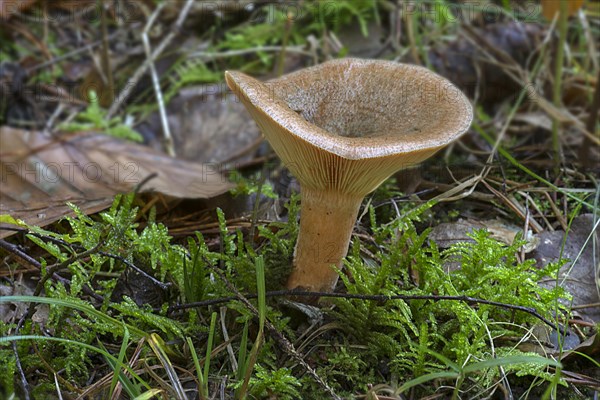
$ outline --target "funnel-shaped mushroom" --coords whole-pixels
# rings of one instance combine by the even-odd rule
[[[301,213],[300,230],[295,252],[293,269],[287,287],[319,291],[332,291],[339,277],[331,265],[341,266],[342,259],[346,256],[351,235],[360,205],[364,197],[395,172],[423,161],[467,131],[472,119],[472,108],[466,97],[450,82],[422,67],[377,60],[343,59],[328,62],[263,83],[242,73],[229,71],[225,73],[227,84],[241,100],[277,154],[301,184]]]

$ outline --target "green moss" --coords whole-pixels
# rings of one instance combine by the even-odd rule
[[[122,321],[147,333],[156,333],[173,344],[173,352],[183,354],[184,337],[196,338],[199,354],[206,343],[207,324],[214,307],[198,307],[178,315],[166,315],[167,303],[160,310],[138,305],[127,297],[118,303],[110,302],[110,289],[128,265],[111,258],[111,254],[138,265],[143,261],[149,274],[172,286],[170,304],[211,300],[233,295],[226,284],[211,271],[220,267],[226,279],[242,293],[256,293],[255,259],[259,253],[266,259],[266,283],[269,290],[280,289],[289,271],[297,232],[298,197],[294,196],[288,205],[289,220],[258,227],[262,244],[255,250],[242,234],[227,227],[225,215],[218,209],[221,250],[210,250],[201,234],[176,244],[165,227],[151,219],[142,230],[135,221],[137,213],[132,196],[119,196],[109,210],[94,218],[83,215],[75,206],[76,218],[66,218],[71,229],[63,235],[35,228],[28,237],[47,253],[42,262],[49,265],[58,262],[67,263],[72,285],[68,288],[50,279],[46,282],[44,295],[58,303],[50,306],[47,326],[56,336],[87,344],[95,344],[98,339],[107,347],[123,338]],[[333,388],[347,396],[366,392],[371,384],[401,384],[409,379],[446,370],[444,359],[461,366],[490,358],[493,341],[496,357],[519,354],[510,338],[521,337],[537,320],[529,314],[483,304],[474,305],[459,301],[411,300],[394,299],[382,302],[360,299],[337,298],[328,301],[326,322],[333,324],[326,334],[314,336],[311,346],[323,349],[309,352],[308,359]],[[520,262],[517,257],[522,241],[507,246],[496,241],[484,230],[473,232],[472,242],[458,243],[443,252],[427,240],[428,230],[419,233],[414,225],[434,206],[428,203],[418,207],[402,206],[403,214],[397,217],[397,208],[389,203],[378,207],[368,206],[371,241],[353,241],[341,280],[345,292],[355,295],[419,295],[466,296],[534,308],[548,319],[556,310],[556,299],[568,297],[558,288],[549,290],[538,287],[536,282],[544,277],[555,277],[559,265],[537,270],[531,261]],[[267,335],[250,382],[255,385],[255,396],[273,395],[312,398],[321,390],[316,384],[297,386],[300,373],[272,337]],[[88,378],[90,363],[98,357],[73,344],[47,342],[38,344],[43,359],[55,369],[63,369],[74,384],[82,385]],[[250,332],[257,327],[255,316],[241,303],[232,301],[227,304],[225,322],[233,348],[239,351],[242,328],[249,323]],[[292,340],[308,334],[298,327],[299,320],[274,300],[268,300],[266,315],[276,328]],[[554,373],[537,365],[515,365],[506,369],[518,375],[551,381]],[[469,377],[472,391],[480,390],[498,378],[498,369],[488,368]],[[224,351],[214,355],[211,365],[222,365],[211,372],[220,375],[238,376]],[[84,312],[92,306],[83,292],[84,286],[101,288],[105,301],[92,313]],[[25,369],[48,368],[38,356],[21,347],[21,361]],[[6,359],[2,367],[7,373],[15,369],[9,349],[3,348],[0,355]],[[216,329],[214,347],[224,344],[221,329]],[[83,313],[63,305],[58,300],[81,305]],[[94,249],[89,258],[76,258],[74,254]],[[25,325],[30,333],[40,332],[38,325],[30,323]],[[445,267],[449,262],[461,266],[449,273]],[[180,359],[182,369],[192,366]],[[380,222],[379,215],[389,218]],[[253,346],[249,339],[244,346]]]

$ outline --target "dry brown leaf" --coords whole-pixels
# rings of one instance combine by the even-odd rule
[[[591,336],[570,351],[566,352],[561,355],[560,360],[563,361],[574,358],[581,357],[581,354],[585,354],[591,357],[595,357],[600,354],[600,334],[597,332]]]
[[[253,151],[243,152],[262,139],[255,122],[249,117],[243,105],[229,93],[211,93],[212,89],[217,89],[217,84],[212,87],[193,87],[182,89],[178,95],[170,101],[167,111],[170,130],[175,142],[176,155],[187,160],[199,159],[217,163],[247,160],[253,157]],[[153,138],[152,142],[162,147],[162,129],[158,112],[149,117],[138,129],[147,138]],[[247,157],[240,157],[240,154]]]
[[[467,235],[478,229],[485,229],[490,233],[491,237],[505,244],[510,245],[513,243],[517,233],[522,232],[521,228],[507,224],[498,220],[459,219],[458,221],[449,223],[442,223],[433,228],[429,236],[429,240],[434,241],[440,248],[447,248],[454,244],[462,242],[473,242],[473,239]]]
[[[57,220],[71,211],[66,202],[74,203],[87,213],[97,212],[110,205],[115,194],[129,192],[153,174],[157,175],[143,184],[141,192],[156,192],[179,198],[209,198],[225,192],[232,186],[211,163],[196,163],[174,159],[141,145],[128,142],[94,132],[69,135],[55,138],[38,131],[27,131],[4,127],[0,127],[0,214],[8,214],[29,224],[44,226]],[[0,238],[10,235],[10,231],[0,230]]]
[[[29,281],[25,281],[22,279],[15,279],[11,285],[0,285],[0,297],[9,296],[30,296],[34,294],[35,284],[33,284]],[[27,311],[28,303],[20,302],[12,303],[4,302],[0,304],[0,321],[7,323],[13,323],[24,315]]]
[[[596,323],[600,323],[600,309],[594,305],[600,302],[597,285],[598,261],[600,257],[600,232],[598,232],[598,222],[594,214],[581,214],[571,222],[569,231],[565,236],[565,231],[543,232],[535,236],[539,241],[538,247],[531,253],[531,257],[535,259],[540,268],[551,262],[558,262],[561,258],[570,261],[560,268],[558,280],[549,278],[539,283],[544,287],[553,288],[558,284],[574,297],[567,304],[571,306],[579,306],[577,311],[584,319]]]
[[[559,357],[566,351],[571,351],[581,344],[581,342],[578,336],[573,331],[569,329],[566,334],[562,333],[559,335],[557,331],[544,324],[535,324],[531,329],[528,335],[517,346],[522,352],[534,352],[540,355],[547,356]]]

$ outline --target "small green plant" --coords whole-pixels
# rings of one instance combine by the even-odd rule
[[[169,84],[168,88],[165,92],[165,101],[168,103],[173,97],[177,95],[182,88],[190,85],[217,82],[222,78],[222,73],[211,70],[205,63],[200,60],[192,58],[191,59],[187,58],[187,59],[178,60],[174,66],[168,74],[166,74],[166,79]]]
[[[115,117],[110,119],[106,117],[106,112],[100,107],[98,95],[94,91],[90,91],[89,96],[90,102],[87,108],[76,116],[74,121],[60,125],[60,129],[71,132],[76,131],[87,131],[98,130],[108,135],[123,139],[139,142],[143,142],[143,137],[129,126],[123,123],[119,118]]]
[[[274,370],[270,368],[265,368],[259,364],[255,366],[256,372],[254,376],[250,379],[249,384],[250,389],[248,395],[252,398],[268,398],[276,395],[278,399],[289,400],[303,398],[297,388],[302,385],[299,380],[293,375],[291,370],[287,368],[282,368]]]
[[[246,196],[258,193],[259,189],[259,184],[257,183],[260,178],[257,173],[257,175],[251,178],[236,177],[237,186],[229,191],[235,196]],[[273,187],[269,182],[264,182],[260,187],[260,194],[272,199],[277,199],[278,196]]]

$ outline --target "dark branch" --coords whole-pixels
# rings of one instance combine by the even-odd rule
[[[392,296],[339,293],[299,291],[293,290],[266,291],[266,297],[282,297],[286,296],[309,297],[340,298],[384,302],[391,300],[422,300],[445,301],[462,301],[467,303],[484,304],[512,310],[525,312],[535,317],[555,330],[559,330],[558,326],[544,317],[534,308],[492,301],[465,296],[424,295],[396,295]],[[172,306],[168,310],[169,313],[196,307],[205,307],[229,302],[234,300],[238,300],[238,296],[230,296],[220,298]],[[257,298],[257,294],[247,294],[243,296],[248,299],[252,299]]]

